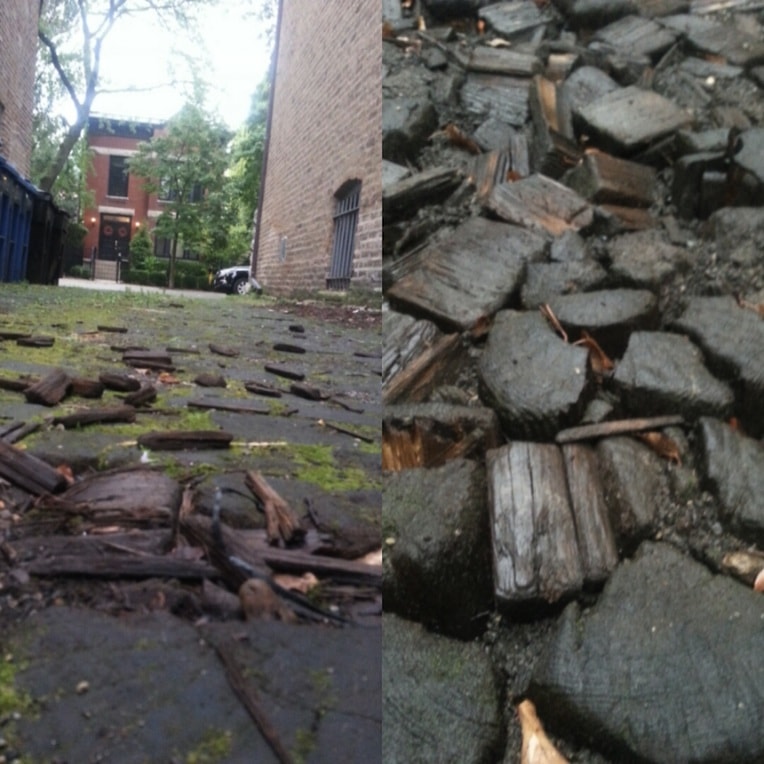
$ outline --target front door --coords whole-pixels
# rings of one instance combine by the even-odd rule
[[[99,259],[115,261],[119,259],[126,262],[128,258],[132,220],[132,216],[122,216],[110,214],[101,214],[98,254]]]

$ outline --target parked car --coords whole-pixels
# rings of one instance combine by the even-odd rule
[[[259,293],[263,290],[255,280],[251,278],[249,265],[243,265],[225,268],[217,271],[213,279],[212,285],[214,290],[221,291],[231,294],[243,295],[253,289]]]

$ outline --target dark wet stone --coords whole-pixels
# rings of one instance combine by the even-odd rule
[[[577,421],[584,406],[587,389],[587,353],[583,348],[570,345],[558,337],[539,313],[521,313],[513,311],[502,311],[497,314],[479,365],[481,396],[486,404],[496,409],[505,432],[509,438],[530,439],[552,438],[560,429]]]
[[[626,410],[634,416],[647,416],[667,414],[679,414],[691,421],[702,415],[725,417],[731,414],[734,401],[733,391],[728,386],[713,376],[704,366],[702,353],[686,336],[662,332],[636,332],[631,335],[626,352],[617,366],[613,379],[620,390]]]
[[[699,425],[700,445],[702,453],[702,468],[705,479],[721,503],[723,516],[741,538],[760,544],[764,543],[764,504],[761,499],[764,494],[764,447],[759,441],[741,434],[717,419],[703,418]]]
[[[666,544],[645,543],[634,560],[625,562],[612,575],[597,605],[585,613],[574,603],[564,611],[557,632],[547,645],[534,672],[529,693],[547,727],[567,732],[604,750],[613,761],[670,762],[695,762],[699,764],[732,764],[764,760],[764,732],[759,713],[764,704],[764,663],[761,659],[764,598],[727,577],[712,575],[706,568]]]
[[[382,684],[384,724],[382,734],[382,760],[387,764],[441,764],[445,762],[473,764],[500,760],[504,734],[498,685],[493,675],[489,655],[476,643],[463,643],[429,633],[420,626],[386,613],[383,617]]]
[[[691,262],[691,255],[686,249],[675,246],[665,241],[661,233],[657,231],[643,231],[615,237],[608,245],[608,252],[612,260],[609,271],[614,283],[629,287],[655,290],[672,278],[675,274],[687,271]]]
[[[617,356],[622,355],[632,331],[656,328],[658,318],[656,297],[648,290],[614,289],[555,297],[549,301],[551,308],[566,330],[574,335],[583,330],[591,334],[607,353]],[[571,340],[575,341],[578,337],[572,335]]]
[[[385,475],[383,515],[383,535],[385,546],[383,573],[383,593],[385,609],[426,624],[444,633],[467,635],[476,633],[480,628],[479,616],[492,608],[492,589],[489,548],[490,540],[487,512],[484,469],[468,461],[454,460],[439,468],[406,470]]]
[[[595,261],[573,261],[558,263],[536,263],[529,265],[526,280],[521,293],[523,306],[527,309],[535,309],[540,305],[550,301],[554,296],[574,292],[585,292],[603,286],[607,277],[606,271]]]
[[[605,499],[609,509],[612,526],[618,538],[619,546],[627,553],[632,552],[640,543],[654,532],[659,514],[668,501],[669,489],[661,458],[648,447],[630,437],[610,437],[604,439],[597,445],[596,450],[599,461]]]
[[[745,430],[755,435],[764,431],[764,408],[761,404],[764,394],[764,323],[755,312],[740,307],[733,297],[700,297],[691,299],[686,310],[674,324],[673,328],[689,335],[703,350],[710,369],[720,377],[731,380],[736,390],[737,411],[744,422]]]

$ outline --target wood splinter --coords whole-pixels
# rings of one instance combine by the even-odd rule
[[[281,539],[285,545],[294,545],[299,543],[303,540],[305,533],[296,514],[285,500],[269,485],[261,473],[253,470],[246,473],[245,483],[262,505],[262,510],[266,517],[266,531],[270,545],[277,545]]]

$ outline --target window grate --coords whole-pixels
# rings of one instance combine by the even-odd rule
[[[330,268],[327,280],[327,288],[340,290],[345,289],[349,286],[352,273],[352,269],[355,235],[360,204],[361,181],[355,180],[344,183],[335,196],[337,200],[334,215],[334,237]]]

